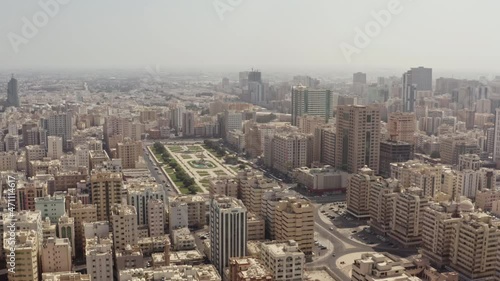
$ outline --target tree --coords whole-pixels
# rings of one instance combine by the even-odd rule
[[[188,190],[190,194],[195,194],[197,193],[197,189],[195,185],[191,185],[187,187]]]
[[[430,157],[434,159],[439,158],[440,158],[440,152],[438,151],[433,151],[432,153],[431,151]]]
[[[241,170],[245,169],[246,166],[243,164],[241,164],[237,167]]]

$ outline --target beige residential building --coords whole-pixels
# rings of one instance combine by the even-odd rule
[[[326,166],[312,168],[304,167],[295,169],[293,173],[293,177],[297,182],[297,183],[301,184],[310,191],[315,192],[323,192],[332,191],[337,192],[346,190],[348,186],[348,181],[349,175],[347,172],[336,169],[329,165],[324,165]]]
[[[144,257],[141,248],[137,245],[132,246],[128,244],[124,249],[115,251],[115,271],[119,271],[132,268],[144,268]]]
[[[75,221],[73,217],[70,217],[65,213],[59,220],[57,224],[58,234],[58,238],[66,238],[69,240],[71,248],[72,256],[73,257],[75,257],[75,225],[74,221]]]
[[[117,158],[120,158],[122,161],[122,169],[132,169],[136,168],[136,164],[138,161],[140,156],[142,156],[142,145],[141,141],[133,141],[127,138],[122,142],[117,143]]]
[[[448,135],[440,136],[440,157],[443,164],[458,165],[459,161],[459,154],[479,154],[480,150],[477,139],[471,136],[458,134],[450,134]]]
[[[6,238],[4,240],[4,246],[3,250],[5,251],[6,258],[9,259],[9,255],[15,254],[15,266],[12,267],[10,263],[7,263],[7,275],[9,281],[35,281],[39,280],[39,276],[38,276],[40,268],[39,262],[39,253],[37,233],[35,231],[29,230],[26,231],[22,230],[20,231],[16,231],[16,235],[14,239]],[[11,268],[16,268],[12,271],[8,270]]]
[[[347,212],[355,217],[359,219],[364,218],[370,217],[369,208],[370,199],[369,201],[370,191],[371,185],[379,181],[380,179],[379,177],[375,176],[374,171],[366,166],[358,170],[358,173],[353,175],[349,178],[347,192],[346,200],[347,204]]]
[[[164,266],[152,268],[138,269],[131,269],[120,271],[118,281],[125,281],[146,280],[151,276],[155,276],[155,281],[165,279],[184,281],[220,281],[222,280],[216,269],[213,265],[200,265],[196,266],[186,265],[177,265],[173,266]]]
[[[377,175],[379,168],[380,140],[381,140],[380,125],[380,112],[379,107],[372,105],[368,106],[354,105],[343,105],[337,107],[336,134],[335,167],[345,170],[351,173],[355,173],[365,165],[372,169]]]
[[[400,141],[408,143],[413,144],[415,143],[414,139],[414,135],[416,131],[416,118],[415,113],[411,112],[395,112],[390,114],[387,124],[387,129],[391,140]]]
[[[271,161],[271,167],[282,173],[286,174],[296,168],[308,166],[312,163],[313,141],[313,135],[300,133],[276,133],[271,141],[271,154],[272,152]]]
[[[302,251],[308,256],[312,254],[312,252],[314,241],[314,207],[308,200],[296,198],[289,198],[286,200],[281,200],[277,203],[275,211],[275,218],[276,240],[293,240],[297,242],[300,249]]]
[[[16,207],[20,210],[26,210],[35,211],[35,198],[43,197],[47,196],[48,192],[48,187],[46,182],[36,180],[29,182],[19,181],[17,185],[16,194],[17,205]]]
[[[385,236],[391,230],[391,226],[390,226],[392,219],[394,207],[394,199],[400,190],[400,185],[397,180],[387,179],[372,184],[370,188],[369,203],[369,213],[370,219],[368,223],[371,228],[376,232]]]
[[[429,202],[428,198],[423,195],[423,190],[416,187],[411,187],[406,189],[402,192],[397,194],[394,199],[394,209],[391,224],[391,230],[388,235],[403,247],[415,247],[421,244],[422,238],[422,213],[424,208],[428,206]]]
[[[162,236],[165,232],[165,227],[164,223],[165,221],[164,217],[165,213],[165,205],[163,201],[158,199],[148,199],[148,217],[149,225],[148,223],[149,235],[151,237]]]
[[[360,259],[355,260],[352,266],[352,274],[351,281],[373,281],[377,280],[384,281],[415,281],[421,279],[415,279],[405,272],[405,268],[401,261],[394,260],[383,254],[379,253],[363,253]]]
[[[302,133],[309,134],[314,134],[316,128],[321,127],[321,126],[326,124],[326,121],[324,117],[319,116],[307,115],[302,115],[304,116],[299,116],[297,119],[297,125]]]
[[[224,195],[230,197],[238,197],[238,189],[239,185],[237,180],[233,179],[223,178],[216,178],[218,179],[213,179],[209,181],[209,191],[211,195]]]
[[[65,238],[58,238],[50,237],[43,243],[42,254],[42,272],[59,272],[70,271],[72,270],[72,266],[71,245],[69,239]]]
[[[54,160],[59,159],[63,154],[63,142],[62,137],[54,136],[48,136],[47,139],[47,157],[49,157]]]
[[[172,239],[171,239],[173,247],[173,250],[178,251],[188,250],[192,250],[196,248],[195,238],[187,227],[181,227],[183,228],[179,228],[172,230],[170,234]]]
[[[239,171],[238,174],[237,179],[239,183],[239,188],[242,201],[249,211],[258,216],[262,215],[261,214],[262,195],[267,191],[273,188],[278,186],[277,182],[263,176],[262,172],[250,169]]]
[[[164,203],[166,199],[165,192],[163,186],[152,181],[146,181],[128,180],[124,185],[128,196],[127,203],[135,207],[137,212],[137,222],[139,227],[147,227],[151,225],[148,214],[149,206],[151,200],[162,200]]]
[[[17,151],[11,151],[7,152],[0,152],[0,171],[16,171],[17,169]]]
[[[494,277],[498,268],[498,263],[497,256],[500,249],[500,221],[485,213],[478,212],[465,215],[462,221],[454,225],[453,236],[453,248],[450,255],[451,261],[450,267],[460,274],[460,280],[492,280]]]
[[[112,238],[97,238],[86,239],[86,251],[85,256],[86,258],[87,272],[91,277],[91,281],[106,281],[113,280],[113,270],[114,266],[113,257],[113,242]]]
[[[184,217],[187,213],[187,226],[197,227],[203,227],[206,223],[207,204],[207,199],[201,196],[197,195],[182,195],[184,196],[169,197],[168,201],[169,207],[169,221],[171,224],[172,218],[178,217],[180,212],[185,212]],[[184,226],[183,224],[178,226]]]
[[[430,164],[417,160],[410,160],[410,161],[399,163],[391,163],[391,177],[399,180],[403,186],[414,186],[422,188],[424,196],[433,197],[442,190],[441,184],[444,171],[450,170],[446,166]]]
[[[111,213],[112,213],[110,222],[112,227],[114,246],[115,251],[121,250],[125,250],[128,245],[132,246],[137,245],[138,240],[139,236],[138,233],[137,218],[136,220],[137,214],[136,210],[134,206],[126,205],[126,202],[121,204],[117,204],[112,207]]]
[[[484,211],[491,211],[493,206],[493,202],[500,200],[500,189],[494,190],[486,189],[482,189],[484,190],[479,190],[476,195],[475,201],[476,207]]]
[[[433,263],[440,267],[450,264],[450,255],[454,245],[453,237],[454,225],[462,220],[458,204],[454,202],[452,203],[447,202],[437,203],[433,202],[423,209],[422,218],[422,240],[421,253]]]
[[[290,198],[294,198],[298,195],[296,192],[288,189],[276,188],[265,192],[262,197],[262,211],[261,213],[265,221],[265,230],[267,239],[276,240],[276,207],[280,201],[284,200],[288,200]]]
[[[265,239],[265,222],[263,218],[254,214],[250,212],[248,212],[247,217],[247,237],[249,241],[252,240],[257,240],[261,241]]]
[[[84,254],[85,246],[85,240],[83,224],[87,222],[93,222],[97,221],[97,209],[96,205],[90,204],[84,204],[80,201],[76,202],[70,202],[70,208],[69,215],[74,219],[75,233],[75,255],[79,257]]]
[[[331,166],[335,166],[335,158],[336,136],[336,128],[329,124],[322,127],[316,128],[314,132],[313,156],[312,161],[315,162],[319,162]]]
[[[279,241],[265,242],[261,244],[261,249],[260,256],[265,266],[271,270],[274,281],[302,281],[304,277],[305,254],[300,250],[297,242],[292,240],[288,241]]]
[[[272,276],[268,269],[264,266],[263,262],[259,259],[251,257],[232,257],[229,262],[229,267],[225,271],[225,280],[238,281],[260,281],[273,280]]]
[[[90,275],[86,274],[82,274],[77,272],[57,272],[55,273],[42,273],[42,281],[91,281],[91,279]]]
[[[106,220],[111,221],[111,209],[114,204],[121,204],[122,198],[125,194],[125,190],[123,187],[123,181],[121,173],[103,172],[96,172],[91,175],[91,185],[92,203],[96,205],[97,209],[97,220]]]

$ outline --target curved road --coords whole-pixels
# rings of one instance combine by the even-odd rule
[[[336,279],[344,281],[349,281],[352,279],[348,276],[336,265],[339,258],[352,253],[363,252],[388,252],[400,256],[407,256],[411,254],[415,254],[417,250],[407,249],[403,249],[385,248],[375,244],[373,247],[357,242],[340,233],[334,225],[323,220],[321,216],[320,209],[321,205],[315,205],[315,231],[322,237],[330,241],[334,248],[328,247],[329,251],[320,257],[306,265],[307,267],[326,266],[334,273]],[[331,255],[335,252],[335,256]]]

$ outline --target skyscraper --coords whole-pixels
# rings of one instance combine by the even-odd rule
[[[47,121],[46,125],[47,131],[47,136],[57,136],[62,137],[62,143],[65,150],[69,150],[68,141],[72,140],[73,134],[73,130],[72,123],[73,119],[71,113],[59,113],[55,114],[52,114]]]
[[[211,248],[211,260],[221,275],[223,274],[223,270],[229,265],[229,258],[234,257],[241,257],[246,255],[247,233],[247,210],[241,201],[234,198],[222,196],[217,196],[211,199],[210,208],[210,229],[209,229]]]
[[[358,170],[366,165],[377,174],[379,169],[380,141],[380,112],[378,107],[374,106],[347,105],[337,107],[337,120],[335,156],[335,166],[351,173],[357,173]]]
[[[8,89],[7,102],[7,106],[19,107],[20,105],[20,103],[18,95],[18,83],[17,78],[16,80],[12,74],[12,77],[10,81],[8,83]]]
[[[292,107],[291,111],[292,115],[292,125],[297,125],[298,119],[297,117],[305,115],[309,115],[318,116],[324,117],[327,123],[332,114],[331,102],[332,100],[332,92],[329,90],[317,90],[309,89],[303,86],[294,86],[292,89]]]
[[[432,91],[432,68],[417,67],[419,68],[413,68],[403,74],[402,80],[403,88],[403,112],[414,112],[414,109],[417,91]]]

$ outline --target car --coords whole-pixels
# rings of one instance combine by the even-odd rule
[[[336,256],[334,252],[332,255],[332,257],[335,257]]]
[[[331,227],[330,226],[330,230],[333,230],[335,228]]]
[[[352,233],[357,233],[357,230],[353,230]]]

